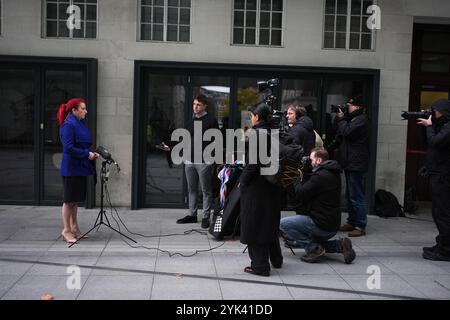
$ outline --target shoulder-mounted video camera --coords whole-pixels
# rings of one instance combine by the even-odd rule
[[[257,81],[258,92],[268,91],[263,100],[266,105],[270,107],[272,111],[271,120],[271,126],[278,129],[283,130],[285,126],[284,123],[286,117],[286,113],[282,111],[275,109],[277,97],[273,93],[273,88],[280,86],[280,81],[277,77],[273,79]]]
[[[278,86],[281,84],[280,83],[279,79],[275,78],[274,79],[257,81],[257,85],[258,89],[259,92],[263,92],[267,90],[269,91],[267,95],[265,96],[264,101],[270,108],[274,109],[275,105],[275,102],[277,98],[273,95],[273,88]]]
[[[261,92],[267,90],[268,88],[272,88],[280,85],[280,82],[278,78],[274,78],[266,81],[263,80],[257,81],[258,91]]]

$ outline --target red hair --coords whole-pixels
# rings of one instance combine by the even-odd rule
[[[57,113],[57,120],[60,126],[63,123],[67,116],[72,110],[73,109],[77,109],[82,103],[86,104],[85,100],[81,98],[74,98],[69,100],[66,104],[61,104]]]

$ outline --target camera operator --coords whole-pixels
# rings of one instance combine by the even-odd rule
[[[304,151],[304,155],[309,155],[312,148],[314,148],[316,143],[316,136],[313,127],[313,122],[310,117],[307,116],[307,112],[306,108],[298,104],[290,104],[287,109],[287,114],[286,116],[288,124],[290,127],[288,132],[293,139],[295,143],[302,146]]]
[[[303,214],[299,214],[281,219],[280,226],[281,235],[285,240],[286,246],[291,247],[305,248],[306,254],[300,260],[311,263],[316,261],[326,253],[343,253],[345,263],[349,264],[354,260],[355,254],[350,239],[346,238],[338,240],[328,240],[336,235],[339,229],[341,218],[340,204],[341,176],[342,169],[337,162],[333,160],[329,160],[328,152],[322,148],[313,148],[310,155],[312,170],[312,174],[306,182],[301,182],[297,180],[292,184],[295,191],[295,196],[303,201],[308,203],[309,211]]]
[[[337,129],[337,135],[341,141],[339,146],[338,157],[340,164],[344,170],[346,182],[346,193],[348,213],[347,223],[340,228],[340,231],[349,231],[348,236],[353,237],[357,237],[365,235],[365,230],[367,223],[367,203],[364,190],[365,176],[368,169],[369,155],[369,121],[362,104],[362,97],[358,96],[349,100],[346,104],[348,108],[346,115],[341,109],[336,114],[335,122]]]
[[[430,180],[432,195],[432,215],[439,233],[436,239],[436,245],[432,247],[423,247],[423,258],[431,260],[444,261],[450,261],[450,100],[442,99],[433,103],[431,107],[432,111],[432,115],[427,119],[418,119],[418,124],[426,127],[428,144],[428,148],[426,158],[426,170]]]

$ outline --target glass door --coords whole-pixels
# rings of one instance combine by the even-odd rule
[[[182,165],[176,165],[172,163],[170,152],[162,150],[159,147],[163,142],[172,147],[171,138],[172,133],[176,128],[185,128],[186,102],[186,81],[187,77],[183,75],[158,74],[148,73],[145,78],[145,85],[146,91],[144,99],[144,108],[146,116],[145,125],[145,154],[146,160],[144,165],[145,169],[145,206],[163,206],[180,207],[184,206],[184,189],[183,185],[184,173]]]
[[[36,128],[36,85],[35,80],[37,72],[32,68],[25,68],[6,66],[4,67],[0,66],[0,109],[2,115],[0,119],[0,201],[5,203],[12,202],[19,203],[17,202],[33,203],[36,197],[36,176],[35,172]]]
[[[206,96],[208,103],[207,112],[215,117],[218,121],[220,130],[224,130],[230,127],[230,95],[231,81],[230,77],[202,76],[195,76],[191,78],[192,94],[192,99],[201,94]],[[189,115],[192,116],[192,109],[191,107]]]

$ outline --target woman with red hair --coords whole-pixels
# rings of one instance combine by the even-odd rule
[[[86,100],[79,98],[75,98],[70,100],[65,104],[60,105],[57,115],[57,119],[60,126],[60,137],[63,148],[63,153],[61,165],[61,175],[63,179],[64,193],[64,197],[62,209],[62,215],[64,227],[61,234],[66,242],[73,243],[77,241],[82,235],[77,222],[77,202],[84,202],[86,198],[87,182],[87,176],[96,175],[95,162],[94,160],[99,157],[98,153],[89,151],[89,147],[91,147],[93,142],[91,134],[83,121],[87,113],[86,104]]]

